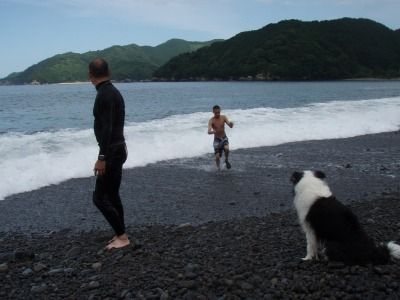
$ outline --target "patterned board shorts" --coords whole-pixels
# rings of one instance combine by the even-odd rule
[[[227,137],[228,136],[225,136],[221,138],[215,137],[214,140],[213,145],[215,154],[219,153],[220,157],[221,156],[225,145],[229,145],[229,141]]]

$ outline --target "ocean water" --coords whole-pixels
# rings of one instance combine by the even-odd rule
[[[235,124],[233,129],[227,128],[231,149],[267,146],[296,141],[350,137],[366,134],[398,130],[400,123],[400,81],[342,81],[338,82],[213,82],[191,83],[141,83],[115,84],[124,96],[126,107],[126,120],[125,133],[129,154],[125,167],[132,168],[167,159],[184,158],[212,153],[212,136],[207,135],[207,123],[212,114],[211,109],[214,104],[220,104],[222,111]],[[93,120],[92,109],[96,91],[91,84],[60,84],[37,86],[0,86],[0,168],[2,176],[0,183],[0,199],[18,193],[32,190],[52,184],[56,184],[68,179],[91,176],[98,149],[92,129]]]

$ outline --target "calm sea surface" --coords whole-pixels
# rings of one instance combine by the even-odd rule
[[[342,81],[338,82],[262,82],[184,83],[141,83],[115,84],[124,96],[126,103],[126,121],[140,122],[168,117],[168,116],[189,114],[196,112],[209,112],[211,107],[215,104],[221,105],[223,110],[229,109],[272,108],[291,108],[303,106],[313,103],[322,103],[332,101],[362,100],[395,97],[400,96],[400,81],[384,81],[380,82],[372,81]],[[0,86],[0,133],[15,132],[22,132],[29,133],[67,128],[92,128],[92,108],[95,95],[95,90],[91,84],[57,84],[55,85],[29,86]]]
[[[227,129],[232,149],[266,146],[295,141],[347,137],[365,134],[397,130],[400,123],[400,81],[338,81],[334,82],[213,82],[191,83],[141,83],[115,84],[125,98],[126,110],[126,121],[125,134],[129,151],[126,167],[137,167],[162,160],[197,156],[212,153],[212,137],[206,134],[208,120],[211,116],[212,105],[219,104],[223,111],[235,124],[233,129]],[[91,84],[58,84],[38,86],[0,86],[0,168],[7,177],[0,182],[0,199],[13,194],[60,182],[72,178],[90,176],[93,162],[98,150],[92,129],[93,120],[92,109],[96,91]]]

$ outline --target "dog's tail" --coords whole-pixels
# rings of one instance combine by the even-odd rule
[[[396,244],[396,243],[392,241],[387,244],[387,247],[391,256],[392,257],[396,259],[400,259],[400,245]]]

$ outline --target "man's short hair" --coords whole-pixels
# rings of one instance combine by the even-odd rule
[[[108,64],[104,59],[100,58],[96,58],[89,63],[89,73],[96,78],[107,77],[110,75]]]
[[[215,105],[214,107],[213,105],[213,110],[220,109],[220,106],[219,105]]]

